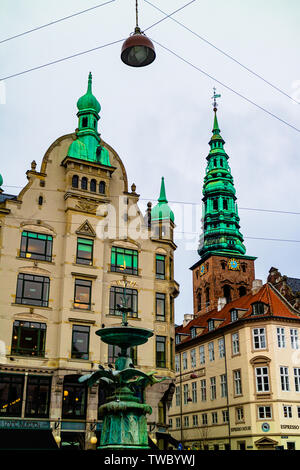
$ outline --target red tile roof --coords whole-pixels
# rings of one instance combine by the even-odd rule
[[[268,306],[266,313],[260,315],[256,314],[255,318],[267,316],[273,316],[300,320],[300,312],[298,313],[281,295],[271,284],[267,283],[260,288],[255,294],[250,293],[226,304],[219,312],[216,308],[209,312],[196,317],[183,327],[183,325],[176,327],[176,334],[182,334],[181,343],[191,340],[190,332],[191,328],[199,328],[196,335],[199,336],[208,333],[208,319],[219,320],[221,321],[216,321],[214,330],[227,325],[231,323],[231,310],[236,309],[241,309],[239,316],[239,318],[247,318],[252,316],[252,304],[256,302],[262,302]]]

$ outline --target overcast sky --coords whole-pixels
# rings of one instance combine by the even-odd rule
[[[74,131],[77,126],[76,101],[86,91],[88,72],[93,73],[93,91],[102,106],[99,128],[102,138],[116,150],[126,167],[129,185],[134,182],[141,197],[141,210],[148,201],[158,199],[161,176],[165,177],[167,197],[173,203],[177,224],[175,263],[175,277],[182,291],[176,302],[176,323],[181,322],[185,313],[192,313],[192,279],[189,267],[199,259],[196,251],[200,228],[202,188],[213,121],[212,101],[213,87],[220,93],[218,118],[237,193],[241,226],[248,254],[256,257],[256,278],[266,281],[270,267],[274,266],[289,277],[299,277],[300,215],[272,211],[300,212],[299,183],[300,168],[299,149],[299,132],[223,86],[218,81],[300,130],[299,105],[170,19],[166,19],[147,31],[147,35],[155,41],[157,59],[150,66],[139,69],[126,66],[119,60],[122,42],[0,82],[0,121],[1,161],[0,172],[4,177],[4,191],[16,195],[27,182],[25,174],[34,158],[39,165],[47,149],[57,137]],[[299,42],[300,4],[298,0],[197,0],[173,16],[181,23],[292,97],[300,102]],[[128,37],[135,27],[135,0],[116,0],[109,4],[21,37],[0,43],[0,79],[46,63]],[[100,0],[0,0],[0,41],[28,30],[105,2]],[[146,1],[139,0],[139,22],[141,29],[146,29],[164,16]],[[151,0],[152,4],[169,13],[186,4],[188,0]],[[173,51],[177,56],[163,48],[158,43]],[[262,238],[294,241],[270,241]]]

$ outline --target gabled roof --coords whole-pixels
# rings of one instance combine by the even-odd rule
[[[259,291],[254,294],[251,293],[241,297],[225,305],[222,309],[218,311],[217,308],[207,313],[197,317],[184,326],[180,326],[176,328],[176,334],[190,334],[191,328],[199,328],[197,337],[202,336],[209,332],[208,327],[208,320],[217,320],[214,331],[224,327],[231,323],[231,311],[235,309],[240,310],[239,319],[244,319],[251,318],[255,319],[267,316],[267,317],[272,316],[300,320],[300,312],[297,312],[271,284],[267,283],[260,288]],[[253,315],[252,304],[257,302],[261,302],[268,306],[264,314],[257,314]],[[182,336],[181,344],[190,341],[192,336]]]

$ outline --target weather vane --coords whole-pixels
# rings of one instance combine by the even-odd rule
[[[221,94],[216,94],[216,89],[214,86],[213,89],[214,93],[212,98],[214,101],[213,100],[213,105],[214,111],[217,111],[217,107],[218,105],[216,99],[216,98],[220,98],[221,96]]]

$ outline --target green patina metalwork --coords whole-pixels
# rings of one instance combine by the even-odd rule
[[[166,192],[165,187],[164,178],[163,176],[161,182],[160,195],[158,199],[158,203],[151,211],[151,220],[155,221],[164,220],[170,220],[174,223],[174,214],[170,207],[169,207],[167,198],[166,197]]]
[[[76,131],[76,140],[73,141],[68,150],[67,156],[81,160],[95,162],[107,166],[111,166],[108,151],[101,143],[100,135],[98,132],[98,121],[100,118],[99,113],[101,109],[100,104],[93,94],[92,91],[92,74],[89,73],[87,92],[77,101],[78,115],[78,128]]]
[[[151,330],[143,328],[128,327],[127,315],[130,310],[127,306],[126,291],[127,281],[124,275],[124,292],[122,304],[118,307],[122,314],[122,325],[99,330],[95,333],[107,344],[120,346],[121,351],[115,363],[115,368],[105,369],[99,365],[100,370],[81,377],[79,381],[91,386],[97,382],[106,392],[106,403],[100,407],[99,412],[103,419],[103,424],[99,449],[126,449],[130,448],[139,449],[148,449],[147,415],[152,413],[151,407],[144,402],[146,387],[162,381],[163,379],[155,379],[154,372],[146,373],[134,367],[132,361],[127,352],[130,347],[136,346],[146,343],[153,334]]]
[[[212,132],[213,134],[209,143],[210,147],[210,151],[207,157],[207,165],[203,188],[203,234],[200,240],[198,252],[202,258],[211,253],[217,254],[242,255],[246,254],[246,249],[243,243],[243,237],[240,231],[238,209],[236,201],[236,193],[230,168],[228,162],[229,158],[224,149],[225,142],[221,136],[217,116],[217,109],[215,104],[214,111],[214,120]]]

